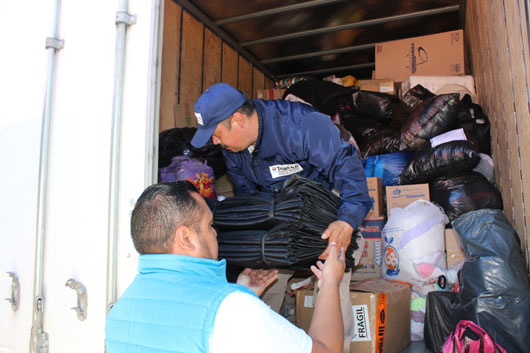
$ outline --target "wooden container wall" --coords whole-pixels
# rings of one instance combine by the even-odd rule
[[[528,31],[525,4],[525,0],[496,0],[492,1],[476,0],[467,0],[465,31],[470,67],[475,79],[478,102],[490,119],[491,127],[492,152],[495,165],[497,185],[503,194],[504,212],[515,228],[520,238],[522,248],[526,253],[527,265],[529,261],[530,245],[528,234],[530,229],[530,113],[529,108],[530,58],[528,46]]]
[[[164,17],[162,59],[161,68],[160,119],[159,132],[176,127],[183,127],[181,121],[175,117],[175,104],[193,104],[204,90],[215,83],[224,82],[238,88],[249,98],[256,98],[256,90],[273,87],[273,82],[219,37],[172,0],[166,0],[164,4]]]

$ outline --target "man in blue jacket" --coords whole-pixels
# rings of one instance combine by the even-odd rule
[[[345,248],[350,244],[354,230],[358,229],[372,205],[368,192],[364,169],[354,147],[341,139],[339,131],[327,115],[320,113],[307,104],[278,100],[248,100],[241,92],[227,84],[221,83],[212,86],[204,92],[195,104],[195,113],[198,123],[198,129],[191,143],[196,147],[202,147],[211,139],[213,143],[222,145],[227,169],[232,179],[235,194],[241,194],[262,191],[272,192],[280,190],[285,180],[295,173],[319,182],[329,188],[334,188],[340,193],[341,203],[338,212],[338,220],[331,223],[323,233],[322,238]],[[343,314],[351,318],[351,306],[348,310],[350,271],[344,278],[341,294]],[[329,255],[329,245],[319,258],[324,259]],[[345,341],[345,353],[348,347]]]
[[[257,297],[275,278],[277,272],[245,269],[238,279],[238,284],[227,283],[225,272],[226,260],[217,261],[218,247],[211,211],[192,185],[185,181],[152,185],[145,190],[136,203],[131,217],[131,233],[134,245],[140,255],[138,267],[139,273],[129,287],[110,311],[107,320],[105,333],[107,353],[179,352],[184,353],[241,353],[245,352],[270,353],[283,353],[338,352],[342,350],[343,330],[339,302],[338,286],[345,268],[344,249],[338,250],[335,244],[331,246],[328,258],[325,263],[319,262],[311,268],[319,280],[319,293],[316,299],[312,322],[307,334],[270,309]]]

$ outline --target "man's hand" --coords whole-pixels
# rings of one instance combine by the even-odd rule
[[[236,283],[247,287],[257,294],[260,297],[264,290],[278,278],[278,270],[273,269],[267,270],[258,269],[260,270],[245,268],[239,275],[237,279]]]
[[[325,259],[329,256],[330,246],[331,242],[335,242],[338,249],[343,248],[345,253],[350,244],[352,237],[353,232],[353,228],[345,221],[338,220],[331,223],[322,235],[322,239],[329,239],[329,243],[326,249],[319,257],[319,259]]]
[[[338,248],[335,242],[330,242],[328,247],[329,251],[329,255],[325,262],[317,261],[317,266],[311,266],[312,271],[318,279],[318,286],[320,287],[322,281],[338,285],[342,278],[343,274],[345,270],[345,249],[343,248],[338,249]]]

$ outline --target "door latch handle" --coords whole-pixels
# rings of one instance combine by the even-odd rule
[[[72,310],[76,311],[78,319],[81,321],[85,320],[87,316],[87,291],[85,287],[82,283],[78,282],[73,279],[69,279],[65,285],[75,290],[77,294],[77,306],[72,308]]]
[[[19,280],[15,273],[11,272],[7,272],[12,279],[11,288],[11,298],[7,298],[4,300],[7,300],[11,305],[12,310],[16,312],[17,311],[19,306],[20,292],[20,285]]]

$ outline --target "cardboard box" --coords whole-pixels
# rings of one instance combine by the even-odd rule
[[[228,174],[226,174],[221,177],[217,179],[216,180],[214,185],[217,196],[231,197],[234,196],[233,190],[233,186],[230,179]]]
[[[371,177],[367,178],[366,177],[368,189],[369,195],[372,201],[372,206],[365,218],[371,218],[384,216],[384,207],[383,194],[382,179],[378,177]]]
[[[400,353],[410,342],[410,307],[411,289],[409,285],[381,279],[374,279],[352,284],[351,297],[354,315],[354,336],[350,348],[350,352],[363,353]]]
[[[445,239],[446,255],[447,267],[449,268],[466,260],[466,256],[459,244],[458,238],[459,236],[454,229],[447,228],[445,231]]]
[[[463,29],[447,32],[380,43],[376,44],[375,53],[375,67],[376,79],[391,78],[395,81],[403,81],[412,75],[460,75],[465,74],[464,47],[464,38]]]
[[[424,184],[401,185],[397,186],[387,186],[386,189],[387,217],[390,217],[392,207],[393,208],[403,208],[415,201],[421,199],[429,201],[430,199],[429,188],[429,184]]]
[[[402,91],[404,95],[409,89],[414,87],[419,84],[434,94],[445,93],[451,93],[451,87],[454,87],[454,93],[458,93],[468,91],[472,98],[475,98],[475,85],[473,76],[469,75],[456,76],[411,76],[406,80],[402,82]]]
[[[285,91],[285,89],[265,89],[263,90],[258,90],[257,93],[257,99],[261,99],[265,100],[270,99],[282,99],[282,97]]]
[[[352,302],[352,308],[354,315],[354,337],[349,351],[359,353],[373,353],[377,352],[388,353],[400,353],[410,342],[410,306],[411,290],[409,285],[381,279],[373,279],[352,284],[352,290],[350,294]],[[312,318],[314,298],[312,289],[297,292],[296,297],[297,314],[296,324],[307,332]]]
[[[381,278],[382,264],[382,249],[381,232],[385,223],[385,218],[383,216],[377,218],[365,219],[362,224],[362,230],[361,231],[365,241],[364,249],[359,264],[354,269],[352,275],[352,280],[360,280],[377,278]]]
[[[374,80],[359,80],[359,86],[361,90],[378,92],[396,95],[396,88],[395,83],[393,79],[376,79]]]

